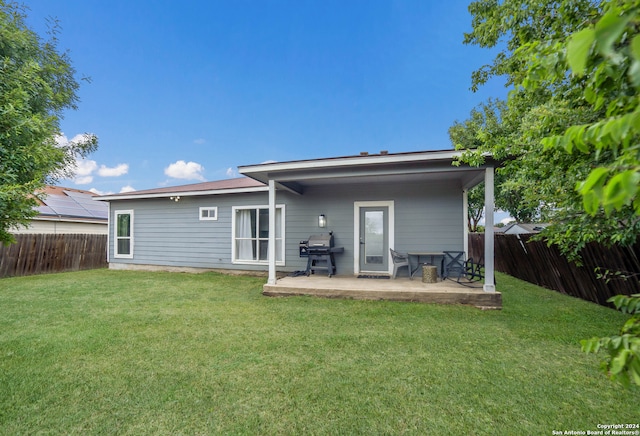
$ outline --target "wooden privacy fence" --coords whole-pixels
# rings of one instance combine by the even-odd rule
[[[79,234],[17,234],[16,243],[9,245],[0,245],[0,277],[31,275],[35,274],[81,270],[107,267],[106,254],[107,235]]]
[[[639,241],[632,246],[607,248],[595,243],[589,244],[581,251],[583,265],[579,266],[567,260],[555,246],[549,246],[543,241],[532,241],[533,234],[509,235],[495,234],[495,269],[528,282],[569,295],[608,306],[607,299],[614,295],[623,294],[627,295],[640,292],[640,249]],[[479,260],[484,254],[484,234],[469,234],[469,256]],[[601,276],[609,270],[608,280]]]

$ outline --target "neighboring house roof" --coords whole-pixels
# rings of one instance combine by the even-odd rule
[[[265,184],[247,177],[241,177],[239,178],[227,179],[218,181],[206,182],[192,184],[135,191],[126,193],[101,196],[96,198],[98,200],[120,200],[146,198],[159,198],[171,196],[179,197],[184,196],[213,195],[259,191],[268,189]]]
[[[108,219],[108,206],[104,203],[98,202],[93,199],[96,195],[92,192],[70,188],[55,186],[47,186],[44,190],[39,193],[45,194],[38,200],[39,206],[35,207],[39,214],[33,219],[41,219],[45,220],[50,219],[89,222],[102,222],[106,224]]]
[[[517,234],[538,233],[545,229],[550,224],[546,223],[512,223],[502,228],[501,233],[508,234]]]

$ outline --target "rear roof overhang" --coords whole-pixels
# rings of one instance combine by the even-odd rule
[[[239,166],[239,173],[266,184],[272,179],[279,187],[303,194],[305,187],[320,184],[333,184],[349,182],[364,183],[375,181],[398,182],[413,182],[423,180],[455,181],[464,189],[471,188],[484,180],[484,170],[497,165],[490,156],[485,156],[485,165],[477,167],[472,167],[461,162],[454,165],[463,152],[456,150],[443,150],[390,154],[367,155],[261,164],[244,166]]]

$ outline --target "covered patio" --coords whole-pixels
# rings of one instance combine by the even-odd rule
[[[276,207],[286,205],[290,217],[296,215],[278,241],[276,220],[269,220],[266,240],[269,277],[263,293],[270,296],[311,295],[333,298],[379,299],[472,305],[484,308],[502,308],[501,295],[495,289],[493,239],[494,167],[498,164],[487,156],[484,165],[473,167],[457,162],[462,152],[454,150],[370,155],[365,153],[358,156],[277,163],[269,163],[240,167],[240,172],[268,186],[269,216],[276,216]],[[421,255],[430,255],[430,264],[435,264],[434,255],[457,251],[462,261],[468,258],[467,233],[467,190],[485,181],[485,250],[479,264],[483,265],[483,282],[461,284],[450,280],[442,281],[442,270],[437,283],[424,283],[420,280],[357,278],[362,275],[393,276],[392,251],[418,256],[418,262],[424,264]],[[303,241],[318,233],[334,235],[341,254],[336,256],[335,277],[318,275],[278,278],[281,274],[299,266],[297,247],[289,241]],[[313,215],[320,217],[313,223]]]
[[[379,279],[359,278],[347,275],[330,277],[323,275],[309,275],[311,276],[285,277],[279,278],[275,284],[265,284],[263,290],[263,295],[275,297],[298,296],[310,296],[330,298],[403,301],[410,302],[469,305],[482,309],[502,309],[502,298],[500,292],[484,292],[482,282],[470,282],[463,278],[459,284],[456,280],[440,280],[436,283],[423,283],[421,279],[417,277],[411,280],[407,277],[392,279]]]

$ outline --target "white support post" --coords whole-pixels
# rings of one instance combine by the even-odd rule
[[[276,202],[275,181],[270,179],[269,182],[269,229],[268,252],[268,263],[269,267],[268,276],[268,285],[276,285],[276,206]]]
[[[487,292],[495,292],[494,265],[494,210],[495,206],[494,191],[494,168],[490,167],[485,170],[485,243],[484,256],[485,276],[483,290]]]
[[[467,260],[469,256],[468,235],[468,190],[464,188],[463,193],[463,247],[465,255],[464,255]]]

